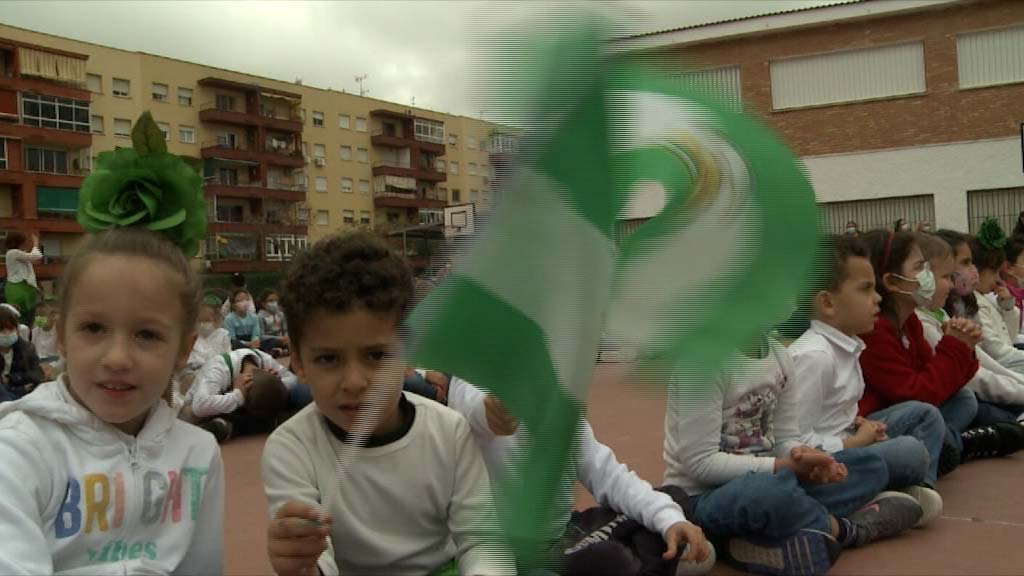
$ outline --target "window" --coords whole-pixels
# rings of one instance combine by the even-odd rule
[[[448,145],[454,147],[456,147],[458,143],[458,138],[457,134],[449,134],[448,139]]]
[[[903,44],[883,46],[783,59],[770,62],[771,93],[773,109],[779,110],[924,93],[926,89],[923,41]]]
[[[7,154],[6,139],[0,138],[0,169],[7,169]]]
[[[238,186],[238,170],[233,168],[221,167],[217,169],[217,177],[216,182],[223,185],[234,186]]]
[[[158,101],[166,101],[168,97],[168,85],[160,83],[152,83],[152,99]]]
[[[341,185],[341,191],[344,193],[351,193],[354,191],[353,186],[353,182],[352,178],[346,178],[342,178]]]
[[[368,162],[368,149],[364,148],[358,148],[356,158],[357,156],[357,161],[365,163]]]
[[[439,158],[435,162],[435,170],[442,173],[446,172],[446,164],[445,160]]]
[[[178,87],[177,92],[178,104],[182,106],[192,106],[193,90],[189,88]]]
[[[99,115],[91,115],[90,120],[91,118],[91,131],[96,134],[104,134],[104,121],[103,116]]]
[[[345,114],[339,114],[338,119],[338,124],[339,128],[344,129],[350,129],[350,124],[351,120],[349,115]]]
[[[370,225],[371,221],[370,212],[367,210],[360,210],[360,224],[365,225]]]
[[[237,138],[236,134],[228,132],[229,133],[222,133],[217,135],[217,146],[223,148],[228,148],[233,149],[237,148]]]
[[[689,72],[672,74],[667,77],[671,81],[678,82],[686,87],[692,87],[706,92],[710,92],[720,99],[725,99],[731,108],[738,111],[742,110],[742,103],[741,76],[740,65],[712,68]],[[492,153],[499,152],[513,153],[516,145],[511,135],[497,134],[491,136]],[[503,143],[501,139],[506,139]]]
[[[444,125],[442,122],[416,118],[414,124],[415,137],[418,140],[442,144],[444,143]]]
[[[477,190],[470,189],[470,201],[473,202],[477,202],[479,199],[479,194]]]
[[[306,109],[304,108],[300,108],[300,117],[302,122],[304,123],[306,119]]]
[[[223,204],[218,202],[216,205],[215,212],[216,222],[240,223],[243,222],[244,216],[244,209],[242,205],[236,204]]]
[[[488,190],[482,190],[481,192],[482,198],[484,202],[489,203],[491,200],[490,191]]]
[[[301,208],[296,208],[296,220],[300,223],[307,223],[309,219],[309,209],[300,207]]]
[[[185,143],[192,144],[196,142],[195,127],[179,125],[179,142]]]
[[[461,193],[460,189],[452,189],[451,197],[451,201],[454,203],[460,202],[461,200]]]
[[[343,224],[351,225],[354,224],[354,210],[343,210]]]
[[[68,155],[66,150],[60,150],[41,148],[25,147],[25,162],[26,170],[30,172],[38,172],[58,174],[68,174]]]
[[[22,94],[22,121],[24,125],[89,133],[91,130],[89,100],[77,100],[32,94]]]
[[[156,124],[163,134],[165,142],[170,140],[170,124],[165,122],[157,122]]]
[[[367,122],[366,118],[357,117],[355,123],[356,131],[363,132],[367,132]]]
[[[324,116],[323,112],[313,111],[312,114],[312,125],[315,127],[324,127]]]
[[[348,161],[352,160],[352,146],[340,146],[340,156],[341,160]]]
[[[326,149],[325,145],[321,144],[314,144],[314,156],[319,159],[326,159]]]
[[[317,176],[316,179],[316,192],[322,193],[327,192],[327,177]]]
[[[370,184],[368,180],[359,180],[359,192],[364,195],[369,194]]]
[[[229,95],[223,94],[217,94],[215,97],[215,105],[218,110],[230,111],[234,111],[235,101],[234,97]]]
[[[469,136],[471,137],[467,137],[466,144],[466,148],[469,149],[476,149],[477,147],[477,142],[476,138]]]
[[[114,96],[125,97],[130,97],[130,81],[126,79],[114,78],[112,80],[112,92]]]
[[[94,74],[87,74],[87,87],[90,92],[97,93],[102,93],[102,76]]]
[[[477,164],[471,161],[468,165],[468,170],[470,175],[476,175],[477,173]]]
[[[449,162],[449,173],[453,175],[457,175],[458,173],[458,162],[453,160]]]
[[[1019,57],[1024,51],[1024,26],[1011,27],[964,34],[956,36],[959,84],[961,88],[971,88],[1006,84],[1024,81],[1024,61]]]
[[[325,226],[329,225],[329,212],[326,210],[317,210],[316,215],[316,224],[320,226]]]
[[[115,136],[126,137],[130,136],[131,128],[131,121],[126,119],[121,119],[115,118],[114,123],[114,132]]]

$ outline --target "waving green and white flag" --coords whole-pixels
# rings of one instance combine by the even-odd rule
[[[519,480],[497,486],[507,530],[522,557],[533,553],[530,540],[540,538],[563,503],[557,501],[571,477],[567,469],[578,423],[584,409],[605,318],[610,332],[656,357],[687,361],[713,369],[731,349],[764,328],[792,301],[810,261],[815,237],[813,193],[791,154],[768,130],[701,91],[657,80],[660,75],[631,59],[610,60],[604,53],[601,25],[580,25],[533,52],[530,60],[508,74],[531,83],[535,118],[514,177],[504,192],[504,200],[471,252],[413,313],[411,357],[417,364],[451,372],[497,395],[528,431],[528,446],[509,476]],[[614,224],[639,187],[662,187],[668,200],[663,211],[617,249],[613,237]]]

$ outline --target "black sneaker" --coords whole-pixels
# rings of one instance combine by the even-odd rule
[[[213,418],[199,425],[203,429],[214,435],[218,443],[222,443],[226,441],[230,438],[232,430],[232,426],[230,422],[223,418]]]
[[[728,541],[725,547],[724,557],[726,561],[748,572],[778,576],[813,576],[826,574],[838,558],[843,548],[831,535],[811,529],[802,529],[793,536],[780,542],[772,543],[756,543],[746,539],[733,538]]]
[[[961,452],[957,447],[948,442],[944,441],[941,450],[939,459],[938,472],[938,476],[945,476],[957,468],[961,462]]]
[[[857,529],[856,539],[853,546],[860,547],[875,541],[894,536],[915,526],[923,515],[923,510],[915,498],[902,492],[887,491],[881,493],[865,506],[853,513],[847,518]]]
[[[962,460],[965,461],[982,458],[1005,456],[1024,448],[1024,427],[1014,422],[999,422],[994,424],[970,429],[961,434],[964,444]]]

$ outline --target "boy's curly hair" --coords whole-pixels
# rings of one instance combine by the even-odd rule
[[[283,280],[279,299],[288,317],[288,332],[292,350],[298,350],[308,321],[316,314],[324,312],[344,313],[360,307],[372,312],[394,315],[397,329],[411,304],[413,293],[413,278],[411,270],[406,261],[386,244],[383,238],[371,232],[359,231],[324,238],[297,256],[291,263]]]

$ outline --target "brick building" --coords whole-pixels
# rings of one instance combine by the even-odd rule
[[[839,233],[851,219],[863,229],[891,226],[899,218],[972,232],[984,217],[997,216],[1011,229],[1024,203],[1024,2],[1013,0],[863,0],[672,30],[619,40],[620,47],[651,53],[679,74],[697,75],[742,99],[744,109],[770,122],[806,164],[829,230]]]

